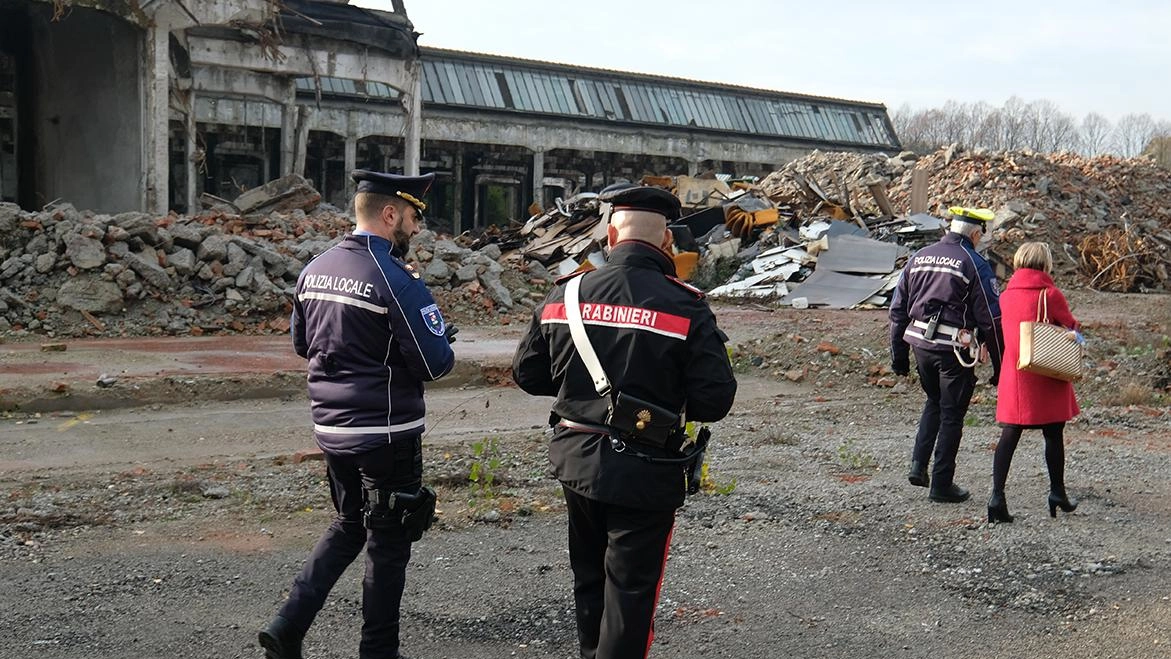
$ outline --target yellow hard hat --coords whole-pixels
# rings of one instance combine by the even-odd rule
[[[973,220],[983,223],[989,222],[995,219],[995,214],[992,210],[984,208],[969,208],[958,206],[953,206],[948,209],[949,214],[965,220]]]

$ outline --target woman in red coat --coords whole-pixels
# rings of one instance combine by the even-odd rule
[[[1063,433],[1065,422],[1080,413],[1071,382],[1015,369],[1020,350],[1020,323],[1037,320],[1039,297],[1045,294],[1049,321],[1071,330],[1080,342],[1079,325],[1070,312],[1066,298],[1056,287],[1050,275],[1053,263],[1052,254],[1047,244],[1038,242],[1022,244],[1014,256],[1014,273],[999,298],[1005,342],[1002,371],[998,383],[997,419],[1002,426],[1002,433],[994,456],[992,493],[988,505],[988,522],[1012,522],[1013,518],[1008,512],[1004,489],[1012,457],[1024,429],[1041,429],[1045,442],[1045,458],[1050,481],[1048,501],[1051,516],[1056,516],[1056,507],[1071,513],[1078,503],[1067,496],[1064,484],[1064,454]]]

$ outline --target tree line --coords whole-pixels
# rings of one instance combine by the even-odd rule
[[[891,120],[904,148],[921,153],[927,153],[952,143],[995,150],[1031,150],[1044,153],[1067,151],[1089,156],[1110,154],[1125,157],[1148,155],[1164,166],[1171,166],[1171,121],[1154,119],[1148,114],[1128,114],[1113,122],[1098,113],[1089,113],[1079,121],[1047,100],[1026,101],[1014,96],[998,108],[984,102],[964,103],[950,101],[940,108],[913,110],[906,104],[891,114]]]

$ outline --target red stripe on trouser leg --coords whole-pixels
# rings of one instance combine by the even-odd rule
[[[655,593],[654,604],[652,608],[651,619],[645,651],[644,657],[648,656],[654,637],[654,613],[657,608],[665,575],[665,570],[669,552],[670,545],[673,534],[673,524],[671,529],[668,533],[664,547],[659,579],[657,584]]]

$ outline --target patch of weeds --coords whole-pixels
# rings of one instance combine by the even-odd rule
[[[877,460],[866,450],[858,446],[856,440],[849,438],[844,441],[837,449],[837,453],[839,461],[843,466],[853,470],[860,470],[869,469],[877,467]]]
[[[721,483],[712,475],[709,463],[705,462],[701,467],[700,487],[702,491],[708,494],[716,494],[726,496],[731,494],[736,489],[737,481],[734,477],[729,481]]]
[[[965,416],[963,423],[964,427],[972,427],[980,425],[981,421],[976,415],[969,414]]]
[[[1102,405],[1109,406],[1151,405],[1156,398],[1155,392],[1149,387],[1133,382],[1128,382],[1117,389],[1115,393],[1105,396],[1102,401]]]
[[[495,481],[502,463],[498,441],[497,437],[491,437],[472,444],[473,461],[469,469],[468,480],[473,483],[473,491],[478,498],[485,499],[491,499],[497,496]]]

